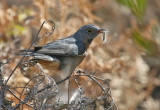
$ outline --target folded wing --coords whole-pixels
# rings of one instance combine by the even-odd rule
[[[57,40],[54,42],[49,43],[44,46],[40,49],[34,52],[37,53],[49,55],[63,55],[61,56],[66,55],[78,55],[78,48],[76,44],[76,40],[72,37],[68,37],[70,38],[61,39]]]

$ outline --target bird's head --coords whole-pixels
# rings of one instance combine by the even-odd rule
[[[98,26],[92,24],[89,24],[85,25],[79,28],[79,30],[75,33],[76,37],[79,37],[76,39],[83,39],[81,40],[86,39],[91,39],[92,40],[100,33],[106,33],[106,30],[104,29],[99,28]],[[105,38],[105,34],[104,35]]]

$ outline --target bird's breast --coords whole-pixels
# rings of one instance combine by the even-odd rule
[[[94,39],[91,39],[87,38],[89,39],[84,39],[83,42],[85,48],[85,52],[86,51],[93,40]]]
[[[75,43],[76,45],[76,50],[78,51],[78,55],[80,55],[84,54],[86,49],[85,50],[85,46],[83,42],[77,42]]]

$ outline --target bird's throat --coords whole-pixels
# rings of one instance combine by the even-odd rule
[[[84,42],[83,43],[85,47],[85,50],[87,50],[87,49],[93,40],[94,39],[86,39],[82,41]]]
[[[88,44],[92,44],[90,43],[94,40],[92,39],[87,39]]]

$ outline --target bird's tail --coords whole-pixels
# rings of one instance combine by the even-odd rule
[[[20,51],[16,53],[16,55],[27,56],[33,56],[33,54],[34,50],[20,50]]]
[[[26,50],[28,49],[24,50],[20,50],[17,54],[16,52],[16,55],[27,56],[34,56],[34,55],[36,52],[37,51],[41,49],[43,47],[39,46],[38,47],[34,47],[34,49],[32,50]]]
[[[33,50],[21,50],[17,53],[16,54],[16,55],[25,56],[30,56],[35,58],[38,59],[50,61],[58,61],[58,59],[56,57],[52,56],[39,53],[37,53]]]

